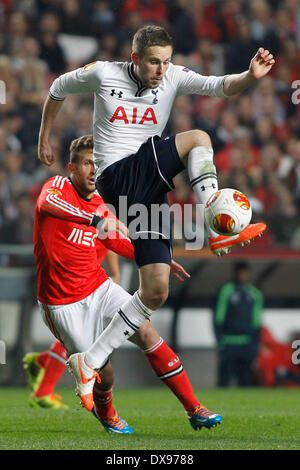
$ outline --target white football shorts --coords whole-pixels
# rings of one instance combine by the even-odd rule
[[[68,355],[79,352],[86,351],[92,345],[102,332],[108,325],[118,310],[131,296],[122,287],[115,283],[109,278],[91,294],[87,297],[74,303],[63,305],[47,305],[38,301],[39,306],[44,322],[58,340],[65,346]]]

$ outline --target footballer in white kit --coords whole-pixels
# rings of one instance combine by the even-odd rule
[[[166,193],[174,188],[172,180],[184,167],[178,155],[175,144],[175,136],[165,140],[160,139],[169,117],[175,99],[178,95],[195,93],[212,96],[225,97],[223,86],[226,76],[217,77],[213,76],[205,77],[182,66],[170,64],[162,81],[157,88],[147,88],[135,77],[133,62],[106,62],[98,61],[63,75],[56,79],[50,89],[50,97],[55,100],[62,100],[70,93],[93,92],[95,101],[94,108],[94,154],[96,169],[97,187],[106,202],[116,208],[116,215],[124,222],[130,223],[133,217],[128,217],[125,221],[119,210],[119,196],[127,196],[127,207],[137,203],[146,205],[149,215],[146,229],[149,233],[149,240],[134,239],[135,257],[138,267],[151,263],[162,262],[170,264],[171,258],[170,249],[171,245],[169,224],[154,226],[150,218],[151,204],[167,204]],[[217,178],[214,165],[201,180],[200,184],[212,185],[213,192],[217,190]],[[161,241],[153,240],[153,233],[160,234]],[[120,163],[119,162],[127,157],[131,160]],[[142,227],[141,232],[145,233],[145,227]]]
[[[187,94],[200,94],[221,97],[226,97],[223,90],[223,84],[226,76],[218,77],[211,76],[206,77],[184,67],[170,63],[167,71],[160,85],[154,89],[145,88],[140,81],[135,78],[133,70],[133,63],[123,62],[109,62],[97,61],[86,66],[60,76],[53,82],[49,93],[51,98],[55,100],[63,100],[68,94],[77,93],[93,92],[95,96],[93,129],[94,135],[94,156],[96,167],[96,178],[100,175],[106,167],[117,161],[135,153],[144,142],[155,135],[161,136],[169,118],[174,101],[177,96]]]

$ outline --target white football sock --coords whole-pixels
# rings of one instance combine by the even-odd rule
[[[147,318],[148,320],[153,312],[153,311],[143,304],[140,299],[137,292],[117,311],[110,323],[93,344],[86,352],[86,356],[85,356],[87,364],[94,369],[98,369],[102,366],[114,349],[117,349],[137,331]]]
[[[218,181],[217,179],[216,168],[213,162],[213,151],[212,147],[203,146],[199,146],[194,148],[189,152],[187,169],[192,189],[195,193],[198,203],[205,205],[211,195],[215,193],[218,189]],[[207,230],[212,237],[217,237],[220,236],[207,225]]]

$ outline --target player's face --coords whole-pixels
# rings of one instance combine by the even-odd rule
[[[146,50],[143,56],[139,57],[137,54],[133,53],[132,58],[135,65],[135,72],[137,76],[144,86],[152,89],[157,88],[160,84],[168,68],[171,58],[173,50],[171,46],[149,46]]]
[[[83,150],[79,153],[78,162],[75,164],[70,164],[71,176],[72,181],[75,186],[82,195],[88,198],[91,198],[95,190],[95,166],[93,154],[93,149],[87,149]]]

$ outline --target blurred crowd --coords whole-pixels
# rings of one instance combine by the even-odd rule
[[[219,187],[235,187],[248,195],[252,204],[254,219],[266,221],[269,227],[267,246],[300,249],[300,113],[298,103],[300,96],[300,0],[165,0],[13,0],[1,0],[0,7],[0,78],[6,85],[6,102],[0,104],[0,243],[31,243],[34,208],[42,183],[54,174],[67,174],[68,147],[71,139],[91,132],[93,100],[89,95],[69,96],[56,120],[50,142],[56,156],[56,163],[49,168],[40,164],[37,158],[37,143],[42,107],[52,81],[60,74],[95,60],[111,60],[130,61],[131,43],[134,32],[147,22],[166,26],[176,44],[172,63],[183,65],[204,75],[220,75],[243,72],[260,46],[268,49],[275,55],[276,63],[270,74],[242,95],[227,100],[197,96],[181,96],[176,100],[173,113],[166,130],[166,136],[198,127],[208,132],[212,139],[219,176]],[[170,202],[188,203],[195,201],[184,173],[177,176],[176,189],[170,196]]]

